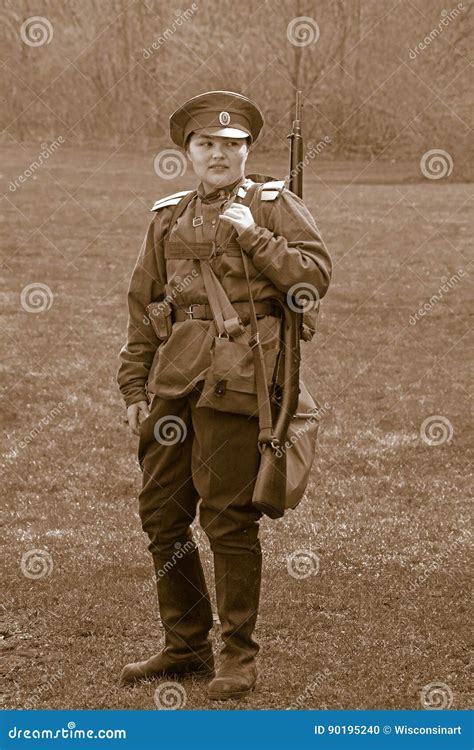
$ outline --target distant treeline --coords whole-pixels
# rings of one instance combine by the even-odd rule
[[[175,3],[146,0],[43,0],[32,5],[31,0],[15,0],[0,10],[3,31],[2,122],[3,139],[40,140],[61,136],[68,142],[113,140],[120,143],[152,140],[166,143],[168,115],[188,97],[209,89],[232,89],[255,98],[264,111],[267,123],[262,146],[269,149],[288,134],[295,89],[303,89],[306,142],[313,148],[324,142],[321,158],[415,156],[435,147],[447,150],[458,165],[468,161],[467,140],[472,124],[472,90],[469,85],[469,46],[473,15],[471,0],[451,5],[430,0],[400,0],[324,0],[320,2],[262,0],[186,0],[177,8]]]

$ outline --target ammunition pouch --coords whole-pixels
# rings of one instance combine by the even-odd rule
[[[172,328],[172,318],[171,320],[172,307],[166,298],[158,302],[153,302],[146,307],[146,313],[158,338],[162,341],[166,341],[171,336]]]
[[[211,351],[211,364],[207,371],[197,407],[209,407],[219,411],[236,413],[248,416],[258,416],[257,388],[254,367],[252,344],[247,326],[242,335],[236,338],[230,338],[223,336],[215,336]],[[267,387],[271,386],[275,370],[280,344],[280,319],[269,316],[259,320],[259,335],[263,351]]]

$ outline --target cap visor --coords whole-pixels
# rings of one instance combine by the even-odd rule
[[[245,138],[250,137],[250,133],[236,128],[220,128],[214,127],[216,128],[204,128],[199,130],[193,131],[199,135],[204,135],[220,137],[235,138]]]

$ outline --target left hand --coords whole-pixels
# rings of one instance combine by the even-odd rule
[[[249,207],[243,205],[238,203],[233,203],[230,207],[226,209],[224,213],[220,215],[220,219],[229,223],[235,228],[238,234],[242,233],[245,230],[255,224],[253,216]]]

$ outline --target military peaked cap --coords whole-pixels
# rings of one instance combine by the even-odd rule
[[[261,111],[253,101],[239,93],[227,91],[210,91],[191,98],[170,116],[170,132],[171,138],[176,145],[184,148],[188,137],[194,132],[210,135],[233,138],[243,138],[250,137],[253,142],[257,139],[264,123],[264,119]]]

